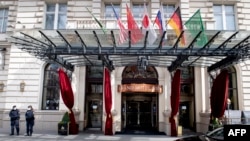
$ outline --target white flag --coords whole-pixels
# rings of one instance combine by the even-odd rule
[[[145,35],[147,30],[148,32],[148,36],[147,40],[148,44],[152,45],[155,41],[157,39],[157,35],[152,23],[150,18],[149,18],[148,14],[145,3],[144,6],[144,15],[142,21],[142,30],[144,35]]]

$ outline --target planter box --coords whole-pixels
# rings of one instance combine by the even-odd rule
[[[79,124],[76,123],[76,133],[73,133],[71,127],[69,123],[69,134],[71,135],[78,134],[79,130]]]
[[[69,123],[58,123],[58,134],[61,135],[69,135]]]

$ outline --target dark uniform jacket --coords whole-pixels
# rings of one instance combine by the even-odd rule
[[[27,121],[31,121],[35,119],[34,116],[34,114],[32,110],[27,110],[25,114],[25,117]]]
[[[16,110],[14,110],[12,109],[9,114],[9,116],[11,121],[18,120],[20,119],[20,114],[18,109]]]

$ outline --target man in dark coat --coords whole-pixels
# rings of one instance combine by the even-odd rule
[[[26,136],[32,136],[33,129],[35,117],[34,118],[34,113],[33,109],[31,105],[29,105],[27,110],[25,114],[26,122],[26,134],[27,132]]]
[[[20,113],[18,109],[17,110],[16,105],[14,105],[9,113],[10,120],[11,124],[11,134],[9,135],[14,135],[14,130],[16,127],[16,132],[18,136],[19,134],[19,127]]]

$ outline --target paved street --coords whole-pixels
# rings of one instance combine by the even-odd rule
[[[15,135],[13,136],[9,136],[9,132],[8,129],[1,129],[0,127],[0,141],[47,141],[68,141],[72,140],[77,141],[122,141],[172,141],[178,138],[179,137],[171,137],[164,135],[123,135],[105,136],[100,132],[85,132],[81,131],[79,134],[75,135],[70,135],[66,136],[60,135],[57,134],[57,131],[34,131],[34,134],[31,136],[26,136],[24,135],[24,131],[21,131],[19,136]]]

